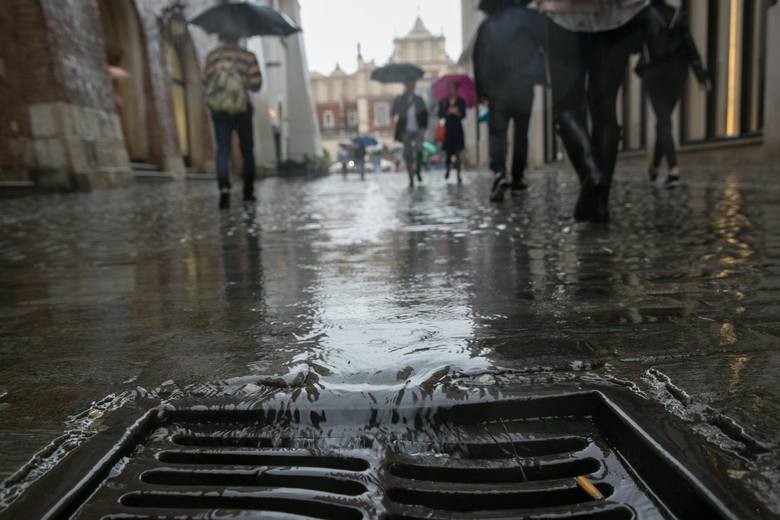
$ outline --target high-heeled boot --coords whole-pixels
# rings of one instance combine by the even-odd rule
[[[559,115],[556,122],[559,136],[560,136],[581,183],[581,191],[575,209],[574,218],[578,221],[591,221],[596,219],[597,214],[598,192],[603,183],[603,176],[596,162],[591,141],[586,129],[587,128],[585,110],[573,112],[567,112]]]
[[[602,223],[608,223],[610,219],[609,202],[612,182],[616,166],[621,131],[616,119],[610,119],[603,121],[595,120],[593,127],[593,149],[602,174],[602,183],[597,188],[597,200],[595,222]]]

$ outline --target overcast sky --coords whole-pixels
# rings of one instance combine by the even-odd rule
[[[374,58],[379,65],[385,63],[391,55],[393,38],[406,35],[412,28],[418,12],[429,30],[435,34],[443,34],[447,39],[447,52],[453,60],[457,60],[462,49],[460,0],[299,0],[310,70],[329,74],[338,62],[346,72],[353,72],[356,66],[357,43],[361,43],[364,58],[368,61]]]

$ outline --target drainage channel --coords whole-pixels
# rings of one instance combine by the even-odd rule
[[[735,518],[740,517],[655,438],[650,437],[627,413],[599,391],[466,404],[441,403],[433,406],[387,411],[355,408],[301,411],[276,404],[161,407],[151,410],[120,434],[96,436],[34,486],[4,513],[3,518],[145,519],[206,518],[285,518],[418,520],[427,519],[558,519],[562,518],[612,520],[678,518]],[[679,448],[679,436],[667,438]]]

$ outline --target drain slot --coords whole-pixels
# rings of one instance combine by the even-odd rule
[[[209,465],[244,466],[310,467],[315,468],[327,468],[340,470],[361,472],[367,470],[370,466],[367,461],[356,458],[345,457],[294,455],[265,454],[223,451],[162,451],[157,458],[162,462],[174,464]]]
[[[423,490],[394,488],[388,491],[389,497],[396,502],[409,505],[417,505],[434,509],[459,512],[490,510],[545,508],[572,505],[594,501],[591,497],[577,487],[568,488],[523,490],[500,492],[481,491],[459,492]],[[607,484],[601,483],[595,485],[606,498],[613,494],[613,488]]]
[[[275,512],[301,515],[328,520],[341,520],[362,519],[363,515],[361,511],[352,508],[324,502],[309,500],[301,500],[271,497],[242,496],[234,491],[231,496],[224,496],[217,494],[162,492],[151,492],[135,492],[124,495],[120,500],[121,504],[130,507],[193,510],[191,509],[207,510],[218,509]]]
[[[403,463],[395,463],[390,466],[390,473],[400,478],[415,480],[457,483],[508,483],[528,481],[554,480],[592,474],[600,470],[601,466],[598,460],[590,458],[569,461],[536,465],[528,464],[499,467],[442,466],[434,466]]]
[[[443,453],[458,454],[465,458],[486,459],[500,459],[511,458],[516,456],[525,458],[545,456],[566,453],[578,452],[586,448],[590,444],[587,439],[578,437],[552,439],[486,443],[443,443],[439,447]]]
[[[141,480],[146,483],[155,485],[178,486],[237,487],[272,487],[310,490],[350,496],[357,496],[367,492],[367,488],[361,483],[349,480],[329,477],[294,474],[285,475],[275,474],[269,471],[261,470],[250,472],[228,471],[184,470],[172,469],[154,469],[146,472],[141,476]]]
[[[515,520],[519,518],[530,520],[560,520],[564,518],[568,520],[633,520],[637,518],[633,510],[625,506],[613,504],[606,504],[602,506],[592,507],[574,506],[563,511],[557,508],[546,511],[536,511],[532,513],[525,511],[506,511],[490,514],[489,519],[494,520]],[[393,515],[385,516],[382,520],[451,520],[453,517],[452,513],[441,512],[428,514],[424,516],[402,515]],[[469,515],[468,518],[476,518],[478,517]]]
[[[192,447],[226,447],[267,448],[289,448],[293,446],[293,440],[290,438],[282,438],[274,439],[267,437],[243,436],[189,435],[177,435],[172,438],[172,442],[177,445]]]

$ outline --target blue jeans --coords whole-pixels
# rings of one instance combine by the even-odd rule
[[[234,131],[238,134],[243,164],[244,197],[250,197],[254,196],[255,166],[253,128],[253,110],[250,108],[244,112],[236,115],[217,113],[212,114],[217,150],[216,165],[219,190],[229,190],[231,185],[230,180],[229,167],[231,151],[232,135]]]

